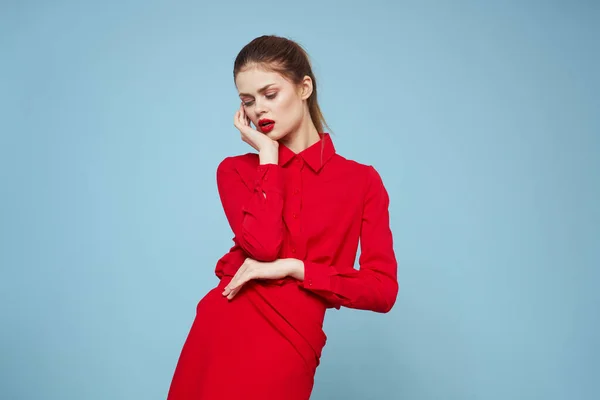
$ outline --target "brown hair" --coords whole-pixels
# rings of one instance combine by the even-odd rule
[[[267,70],[279,73],[295,84],[300,84],[304,77],[308,76],[312,79],[313,85],[313,91],[311,95],[308,99],[308,105],[311,119],[317,130],[320,134],[324,132],[324,127],[330,129],[326,122],[317,100],[317,85],[308,54],[301,45],[294,41],[286,38],[272,35],[264,35],[254,39],[242,48],[235,59],[233,72],[234,80],[239,72],[245,67],[249,65],[255,64]]]

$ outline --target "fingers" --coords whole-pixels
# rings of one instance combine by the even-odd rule
[[[234,116],[234,125],[240,130],[244,129],[242,128],[249,125],[247,122],[248,118],[245,113],[245,111],[242,104],[240,107],[235,113]]]
[[[240,121],[243,125],[247,125],[247,116],[244,108],[242,104],[240,107]]]
[[[222,295],[227,297],[230,300],[240,291],[243,285],[253,278],[253,271],[250,267],[253,260],[247,259],[238,270],[232,279],[229,283],[224,289]]]
[[[243,107],[243,106],[240,107],[239,118],[239,122],[241,126],[246,126],[246,118],[245,111]]]
[[[235,286],[230,287],[229,289],[225,289],[222,296],[226,296],[228,300],[232,300],[243,287],[246,282],[250,279],[244,278],[239,279]]]
[[[242,107],[239,107],[241,108],[237,110],[234,115],[234,125],[244,136],[248,135],[248,128],[250,128],[250,126],[248,122],[248,118],[245,114]]]
[[[242,114],[244,121],[245,125],[250,127],[251,123],[251,121],[250,117],[246,114],[245,110],[242,104],[241,110],[242,108]]]
[[[240,115],[240,110],[237,110],[234,115],[234,119],[233,120],[234,126],[238,129],[240,129],[241,128],[239,123]]]
[[[242,264],[242,266],[236,273],[232,279],[224,289],[223,293],[223,296],[229,296],[229,294],[243,284],[243,280],[242,282],[243,277],[242,276],[244,272],[244,267]]]
[[[242,284],[236,284],[236,286],[226,288],[222,293],[223,296],[227,297],[228,300],[230,300],[240,291],[243,286],[243,282]]]
[[[234,126],[240,131],[241,135],[241,139],[255,149],[255,150],[260,151],[260,146],[258,141],[263,140],[263,135],[259,133],[256,129],[252,128],[250,118],[246,114],[242,103],[239,108],[235,113],[234,118]]]
[[[228,300],[232,300],[235,296],[241,290],[242,286],[239,287],[235,289],[232,289],[226,296]]]
[[[251,122],[245,111],[243,104],[240,106],[239,115],[239,119],[240,125],[249,127]]]

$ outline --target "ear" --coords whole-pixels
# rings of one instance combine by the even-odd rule
[[[306,75],[300,83],[299,85],[300,89],[300,95],[302,100],[304,100],[308,99],[311,95],[313,91],[313,82],[311,78],[307,75]]]

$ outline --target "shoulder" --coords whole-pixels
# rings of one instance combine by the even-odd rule
[[[258,158],[258,154],[254,153],[247,153],[245,154],[235,155],[226,157],[218,164],[217,169],[217,175],[218,174],[234,171],[238,171],[244,170],[250,168],[255,168],[258,164],[259,160]]]
[[[381,201],[387,203],[389,196],[381,175],[377,168],[373,164],[361,162],[343,157],[343,156],[336,154],[335,161],[340,171],[344,171],[344,175],[350,178],[353,186],[357,188],[357,191],[360,195],[364,204],[370,204]]]
[[[367,163],[365,163],[350,159],[338,154],[336,154],[333,161],[337,164],[340,169],[342,169],[355,177],[358,177],[367,187],[374,182],[381,182],[382,180],[380,174],[374,165]]]

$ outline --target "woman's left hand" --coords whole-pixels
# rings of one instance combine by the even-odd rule
[[[287,261],[289,259],[280,259],[270,262],[262,262],[249,258],[247,258],[237,271],[235,275],[223,291],[222,295],[227,297],[230,301],[235,296],[246,282],[255,279],[280,279],[291,275],[293,271],[293,263]]]

